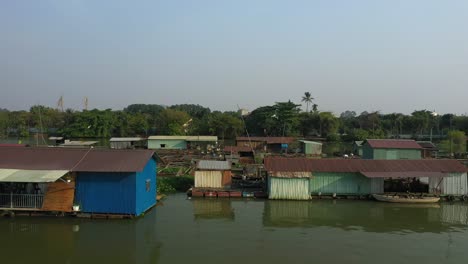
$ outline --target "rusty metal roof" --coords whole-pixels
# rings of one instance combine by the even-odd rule
[[[366,142],[373,148],[398,149],[420,149],[422,148],[416,141],[412,140],[391,139],[369,139],[364,142],[364,145]]]
[[[445,173],[450,172],[466,172],[467,168],[463,164],[456,160],[373,160],[351,159],[318,159],[296,158],[283,158],[273,157],[271,158],[265,158],[265,169],[270,172],[287,171],[293,172],[296,171],[301,172],[305,171],[318,172],[396,172],[441,172]]]
[[[231,163],[228,161],[208,160],[200,160],[197,165],[197,169],[202,170],[230,170],[231,168]]]
[[[24,144],[17,144],[3,143],[5,144],[0,144],[0,147],[25,147],[28,145]]]
[[[436,150],[438,149],[432,142],[428,141],[418,141],[417,143],[424,149],[432,150]]]
[[[261,142],[265,142],[268,144],[289,144],[293,142],[294,142],[295,138],[293,137],[248,137],[238,137],[237,136],[236,141],[248,141]]]
[[[88,149],[68,148],[59,147],[53,148],[14,148],[2,147],[0,150],[0,168],[7,169],[38,170],[64,170],[82,172],[135,172],[142,171],[150,158],[152,158],[154,152],[149,150],[125,150],[103,149],[96,149],[92,148]]]

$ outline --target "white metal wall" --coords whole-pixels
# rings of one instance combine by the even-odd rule
[[[217,188],[223,188],[222,181],[223,176],[221,171],[196,171],[195,174],[195,187]]]
[[[446,177],[429,177],[429,192],[432,193],[450,195],[463,195],[468,194],[467,173],[448,173]]]
[[[306,200],[310,199],[309,184],[309,178],[283,178],[269,177],[269,199],[277,199],[300,200]]]

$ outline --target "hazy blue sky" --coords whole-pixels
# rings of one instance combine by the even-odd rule
[[[396,112],[409,113],[416,109],[435,110],[440,113],[453,112],[462,114],[468,112],[468,1],[412,0],[353,0],[294,1],[252,0],[135,1],[97,0],[1,0],[0,8],[0,107],[12,109],[27,109],[34,104],[55,105],[59,97],[63,95],[66,107],[80,109],[84,96],[88,96],[90,107],[120,109],[131,103],[179,104],[188,103],[205,105],[217,110],[236,110],[237,104],[248,109],[290,99],[298,103],[304,91],[310,91],[322,111],[329,110],[338,114],[344,110]]]

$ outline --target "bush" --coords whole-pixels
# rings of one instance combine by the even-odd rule
[[[179,191],[180,192],[184,192],[186,191],[194,185],[194,177],[192,176],[182,176],[178,177],[164,177],[158,178],[158,193],[167,193]]]

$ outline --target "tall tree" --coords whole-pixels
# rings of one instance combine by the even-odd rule
[[[305,103],[306,103],[306,112],[309,112],[309,104],[311,104],[314,98],[312,96],[311,98],[311,93],[309,92],[305,92],[303,97],[301,101]],[[316,108],[315,106],[314,108]]]

